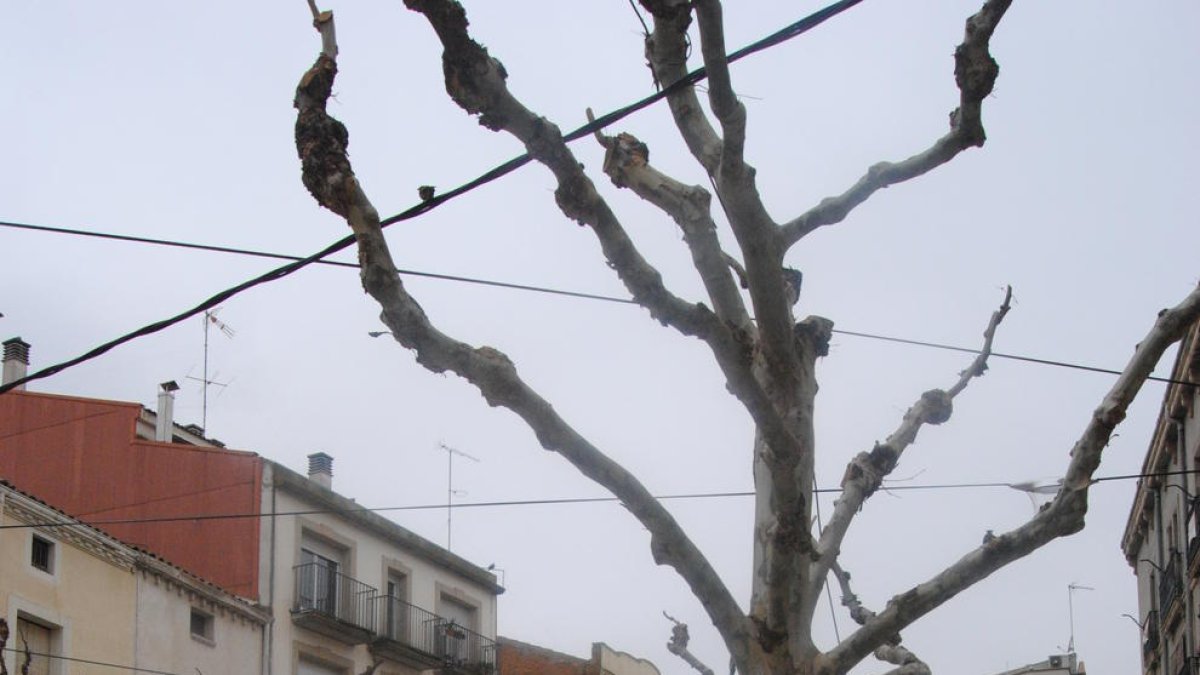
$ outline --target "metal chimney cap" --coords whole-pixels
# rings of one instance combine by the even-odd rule
[[[180,387],[175,381],[171,380],[160,384],[161,389],[165,392],[172,392],[176,391],[180,389]]]
[[[309,474],[320,473],[324,473],[332,475],[332,469],[333,457],[323,452],[319,452],[308,455],[309,465]]]
[[[3,361],[18,361],[27,365],[29,364],[29,353],[31,345],[25,342],[19,337],[15,337],[3,342]]]

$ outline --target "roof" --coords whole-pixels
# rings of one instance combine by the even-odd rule
[[[26,525],[33,526],[48,524],[67,540],[78,546],[81,532],[86,532],[87,537],[108,547],[117,557],[108,557],[110,562],[128,564],[166,579],[197,593],[208,600],[258,623],[266,623],[271,616],[265,608],[228,592],[213,583],[146,550],[117,538],[97,527],[88,524],[51,505],[34,495],[19,489],[6,480],[0,477],[0,491],[37,505],[37,511],[53,513],[54,521],[44,518],[31,520],[18,516]],[[9,499],[4,499],[1,503],[10,507]],[[93,547],[80,547],[88,549],[97,554]],[[70,525],[69,530],[63,525]]]
[[[505,589],[497,583],[495,574],[420,536],[394,522],[371,511],[354,501],[318,484],[278,463],[264,459],[264,463],[271,467],[276,485],[305,499],[323,506],[348,521],[393,542],[397,545],[482,586],[492,593],[501,594]]]

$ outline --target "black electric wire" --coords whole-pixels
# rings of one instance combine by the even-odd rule
[[[0,221],[0,227],[5,227],[40,232],[64,234],[144,244],[294,261],[304,260],[298,256],[265,251],[110,233],[6,221]],[[634,300],[613,296],[480,278],[405,269],[397,269],[399,274],[554,295],[631,305],[637,304]],[[912,339],[835,328],[832,332],[836,334],[973,354],[982,353],[977,349]],[[1075,363],[992,351],[991,357],[1107,374],[1119,375],[1121,371]],[[1197,386],[1195,382],[1151,375],[1146,380],[1190,386]],[[358,263],[318,259],[314,263],[358,270]]]
[[[75,358],[59,363],[0,386],[0,395],[28,382],[51,376],[66,369],[98,357],[118,346],[144,336],[152,334],[197,315],[252,287],[277,280],[351,246],[355,240],[354,235],[349,235],[315,253],[220,292],[188,310],[146,326],[104,343]],[[433,197],[381,221],[382,228],[418,216],[452,199],[514,171],[533,160],[527,152],[500,165],[474,179],[447,192]],[[601,116],[563,137],[567,143],[580,139],[707,77],[706,69],[701,67],[661,90],[634,103]],[[730,63],[799,35],[857,4],[863,0],[840,0],[728,56]]]
[[[144,244],[281,260],[299,261],[304,259],[299,256],[265,251],[136,236],[6,221],[0,221],[0,227],[50,233],[64,234]],[[636,304],[634,300],[585,292],[559,289],[471,277],[398,268],[397,272],[402,275],[460,282],[525,291],[627,304]],[[356,263],[324,259],[319,259],[313,263],[343,268],[359,269],[360,265]]]
[[[0,525],[0,530],[61,527],[99,527],[107,525],[116,525],[261,518],[276,516],[301,516],[327,514],[342,515],[404,511],[440,510],[449,508],[460,509],[607,503],[620,502],[619,498],[610,496],[537,499],[425,504],[387,507],[364,507],[349,509],[311,509],[271,512],[220,514],[200,514],[172,516],[108,519],[45,521],[41,522]],[[880,488],[890,492],[958,489],[1003,488],[1020,489],[1008,482],[965,482],[955,483],[912,485],[890,485]],[[753,491],[726,491],[659,495],[652,498],[663,501],[673,500],[745,497],[755,496]],[[1200,474],[1200,469],[1100,477],[1092,479],[1091,483],[1180,475]],[[814,494],[839,493],[842,488],[814,488]]]
[[[21,649],[9,647],[5,647],[4,650],[10,652],[20,655],[28,654],[53,660],[59,660],[124,670],[131,672],[142,673],[148,673],[154,675],[176,675],[178,674],[166,671],[139,668],[132,666],[99,661],[40,652],[28,651]]]

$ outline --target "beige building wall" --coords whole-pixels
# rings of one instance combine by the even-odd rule
[[[136,623],[136,647],[137,667],[149,670],[179,673],[229,674],[240,673],[251,675],[262,673],[264,628],[270,613],[250,606],[161,561],[143,556],[138,561]],[[198,619],[193,625],[193,613]]]
[[[52,654],[127,666],[134,663],[134,621],[136,586],[132,555],[95,530],[82,527],[0,529],[0,615],[6,619],[11,631],[9,648],[20,648],[20,637],[17,633],[18,620],[32,621],[50,629]],[[0,484],[0,525],[60,522],[66,518],[62,514]],[[49,658],[49,674],[54,675],[79,675],[96,672],[97,666]],[[49,572],[38,569],[32,564],[34,536],[50,544]],[[18,672],[15,653],[7,651],[3,656],[10,672]]]
[[[651,662],[611,648],[606,643],[594,643],[593,648],[593,661],[599,663],[600,675],[660,675],[660,671]]]

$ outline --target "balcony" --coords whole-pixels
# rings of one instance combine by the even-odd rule
[[[1157,660],[1158,649],[1160,640],[1159,631],[1159,617],[1157,611],[1150,611],[1145,618],[1142,629],[1143,631],[1143,656],[1144,662],[1149,663]]]
[[[349,644],[362,644],[370,642],[375,632],[373,601],[377,594],[376,589],[352,578],[336,572],[336,567],[317,562],[294,566],[294,603],[291,611],[293,622],[297,625]]]
[[[481,675],[489,675],[495,671],[496,661],[496,644],[487,637],[458,625],[451,620],[444,620],[435,627],[435,651],[441,658],[445,672]]]
[[[1192,501],[1192,518],[1193,522],[1192,527],[1193,534],[1192,539],[1188,543],[1188,574],[1190,578],[1200,577],[1200,500]]]
[[[1186,656],[1185,646],[1183,640],[1180,640],[1171,654],[1171,662],[1168,664],[1171,670],[1167,671],[1175,675],[1192,675],[1192,666],[1191,659]]]
[[[1180,574],[1179,553],[1172,553],[1171,558],[1159,581],[1159,608],[1162,614],[1164,623],[1168,625],[1172,624],[1182,595],[1182,582]]]
[[[448,673],[490,675],[495,669],[495,643],[490,639],[455,623],[451,620],[390,596],[376,596],[375,600],[378,632],[371,644],[371,653],[420,670],[439,668]]]

